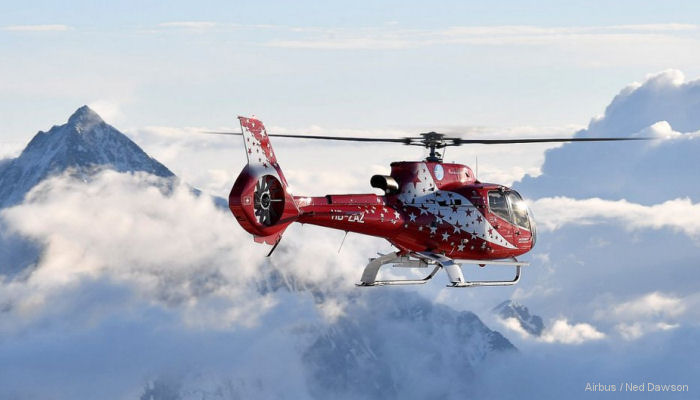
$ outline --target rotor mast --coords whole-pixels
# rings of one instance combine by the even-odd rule
[[[429,149],[430,153],[426,159],[426,161],[433,162],[443,162],[442,155],[435,149],[441,149],[446,147],[444,136],[446,135],[430,131],[432,132],[420,134],[423,138],[421,141],[425,148]]]

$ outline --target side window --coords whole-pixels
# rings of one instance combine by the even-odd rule
[[[498,191],[488,191],[488,197],[489,207],[492,212],[508,221],[511,220],[506,199],[503,193]]]
[[[519,226],[529,230],[530,228],[528,216],[527,207],[525,203],[522,199],[516,192],[512,191],[507,194],[511,206],[514,219],[514,223]]]

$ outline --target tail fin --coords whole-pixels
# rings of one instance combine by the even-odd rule
[[[286,180],[279,166],[268,136],[262,122],[253,118],[239,117],[248,163],[238,177],[229,195],[229,207],[239,223],[245,230],[254,235],[256,241],[271,244],[275,244],[279,241],[284,230],[291,223],[299,216],[299,211],[293,197],[288,193]]]

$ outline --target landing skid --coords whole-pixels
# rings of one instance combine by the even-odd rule
[[[460,260],[456,261],[440,254],[424,252],[400,255],[396,251],[371,259],[363,272],[360,283],[355,285],[360,286],[408,285],[419,284],[424,284],[435,276],[441,268],[445,269],[450,283],[447,287],[456,287],[461,288],[483,286],[508,286],[515,285],[520,279],[522,267],[530,263],[518,261],[514,256],[511,260]],[[461,264],[474,264],[482,266],[488,265],[516,267],[514,279],[505,281],[497,280],[467,281],[462,274]],[[380,267],[387,264],[394,264],[394,267],[417,268],[424,268],[433,267],[432,271],[423,279],[412,280],[408,279],[386,280],[376,280]]]

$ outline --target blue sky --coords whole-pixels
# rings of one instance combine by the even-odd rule
[[[108,5],[74,1],[68,6],[45,2],[3,6],[0,15],[0,50],[4,56],[0,68],[0,112],[4,141],[24,143],[37,131],[64,120],[78,105],[91,104],[112,123],[124,129],[148,126],[232,126],[236,114],[255,114],[280,127],[303,129],[315,125],[326,128],[403,129],[409,132],[444,126],[460,127],[481,126],[495,131],[507,127],[584,126],[622,86],[665,68],[681,69],[690,77],[700,75],[699,28],[694,23],[700,16],[700,6],[693,2],[568,2],[564,8],[556,2],[443,2],[427,6],[420,2],[359,2],[350,7],[339,3],[319,4],[312,2],[246,2],[234,4],[222,1],[193,4],[186,2],[122,2]]]

